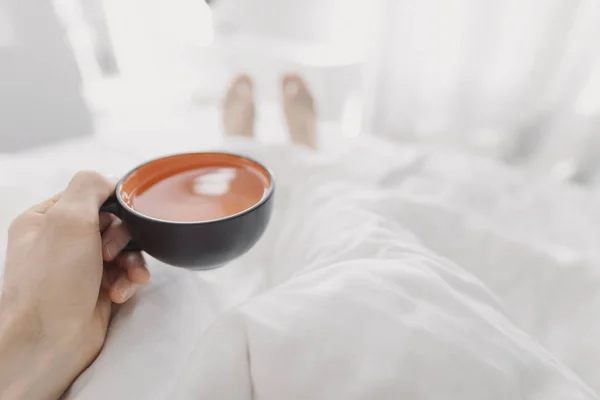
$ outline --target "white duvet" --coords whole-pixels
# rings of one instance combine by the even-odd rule
[[[414,148],[403,148],[365,138],[336,154],[316,155],[301,149],[238,143],[232,150],[252,155],[275,169],[278,184],[274,219],[263,239],[250,253],[222,269],[196,273],[152,263],[153,282],[115,314],[105,348],[97,360],[73,385],[67,399],[491,399],[595,399],[600,391],[600,285],[599,262],[600,214],[592,195],[546,182],[532,184],[532,180],[484,160]],[[149,156],[139,151],[126,152],[97,143],[58,147],[47,155],[34,153],[0,159],[11,170],[2,177],[2,233],[13,213],[63,185],[75,168],[92,168],[119,175]],[[33,161],[52,164],[44,172],[32,166]],[[96,154],[113,154],[110,163]]]

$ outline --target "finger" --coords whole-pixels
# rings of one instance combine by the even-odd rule
[[[128,279],[126,271],[115,263],[105,263],[103,279],[103,287],[108,295],[108,296],[113,303],[122,304],[131,298],[137,290],[138,284],[132,282]]]
[[[104,232],[102,236],[102,249],[103,259],[106,261],[113,261],[126,246],[131,239],[131,237],[124,224],[119,220],[115,219],[111,224]]]
[[[101,212],[99,216],[99,229],[101,233],[105,232],[117,218],[113,214]]]
[[[101,206],[114,191],[115,184],[100,174],[95,172],[78,172],[73,178],[57,203],[57,205],[62,205],[77,208],[91,214],[97,215]]]
[[[108,291],[109,297],[114,303],[121,304],[125,302],[131,298],[136,292],[139,285],[130,281],[127,277],[126,271],[121,269],[118,274],[116,279]]]
[[[147,283],[150,279],[150,273],[147,267],[147,265],[141,253],[135,252],[129,252],[119,257],[118,263],[120,267],[125,270],[128,278],[132,283],[143,285]]]

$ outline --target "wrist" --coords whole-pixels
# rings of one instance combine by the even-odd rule
[[[46,342],[42,333],[35,325],[35,319],[28,318],[26,313],[8,312],[0,307],[0,368],[0,398],[8,400],[27,399],[58,399],[71,382],[63,372],[68,363],[64,356]]]

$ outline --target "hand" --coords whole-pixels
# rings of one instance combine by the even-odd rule
[[[114,190],[114,185],[98,174],[82,172],[74,177],[64,192],[26,211],[13,222],[9,232],[3,289],[0,301],[0,399],[57,399],[81,372],[91,364],[103,346],[111,313],[111,302],[122,303],[131,298],[139,284],[144,284],[151,278],[142,257],[139,253],[118,255],[130,238],[124,226],[112,215],[97,212]]]

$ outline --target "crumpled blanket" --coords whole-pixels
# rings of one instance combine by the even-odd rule
[[[274,218],[262,240],[250,253],[221,269],[194,273],[151,262],[152,283],[116,312],[103,352],[89,369],[80,376],[67,395],[68,399],[142,398],[147,399],[399,399],[595,399],[600,388],[597,304],[600,286],[594,242],[600,232],[596,204],[584,193],[546,183],[535,188],[528,177],[482,160],[410,147],[403,148],[373,141],[356,145],[339,154],[316,154],[297,148],[242,142],[229,146],[234,151],[251,155],[275,169],[278,184]],[[565,221],[548,210],[570,212],[575,218]],[[546,190],[554,200],[541,201]],[[522,205],[527,193],[531,204]]]

